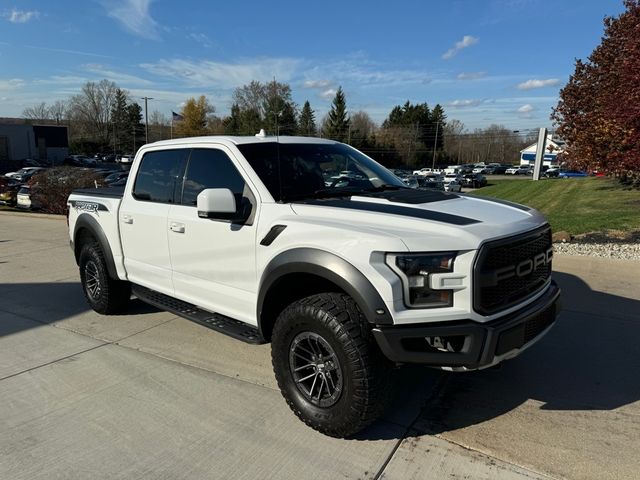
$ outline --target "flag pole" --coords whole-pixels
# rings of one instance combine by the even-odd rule
[[[171,140],[173,137],[173,111],[172,114],[171,122],[170,135]]]

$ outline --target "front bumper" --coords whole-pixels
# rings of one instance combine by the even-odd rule
[[[514,357],[544,335],[554,323],[560,308],[560,289],[552,280],[544,294],[533,302],[522,309],[498,319],[484,324],[468,320],[403,326],[384,327],[380,326],[373,329],[374,336],[383,353],[392,361],[399,363],[416,363],[458,370],[471,370],[489,367],[507,358]]]

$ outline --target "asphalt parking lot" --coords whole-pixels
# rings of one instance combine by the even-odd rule
[[[427,478],[518,479],[524,478],[637,479],[640,465],[640,267],[640,263],[565,256],[554,259],[555,278],[563,289],[565,309],[553,331],[533,348],[498,369],[455,375],[413,366],[399,372],[399,391],[394,405],[384,419],[355,438],[346,440],[325,437],[304,426],[290,411],[276,389],[267,346],[249,346],[134,300],[128,315],[105,317],[89,311],[82,295],[76,266],[69,248],[64,219],[0,212],[0,479],[177,478],[350,478],[422,479]]]

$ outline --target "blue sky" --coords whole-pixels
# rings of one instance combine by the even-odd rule
[[[27,105],[69,98],[87,81],[108,78],[129,91],[133,100],[145,95],[153,98],[148,107],[168,115],[190,96],[206,95],[221,116],[228,113],[233,89],[254,80],[267,81],[274,78],[290,84],[297,104],[309,100],[319,120],[328,109],[336,87],[343,86],[350,111],[364,110],[380,123],[394,106],[409,100],[414,103],[443,104],[449,119],[460,119],[470,130],[498,123],[516,130],[550,125],[549,114],[572,70],[575,58],[586,58],[601,39],[603,16],[620,14],[623,0],[503,0],[343,1],[303,2],[168,0],[0,0],[0,116],[19,116]]]

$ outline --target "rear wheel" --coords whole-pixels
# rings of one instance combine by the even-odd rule
[[[282,312],[274,327],[272,338],[272,361],[277,381],[283,396],[294,413],[309,426],[327,435],[341,437],[352,435],[376,420],[383,412],[392,396],[391,371],[392,366],[379,350],[372,337],[369,325],[353,300],[345,294],[325,293],[308,297],[293,303]]]
[[[107,315],[119,313],[126,309],[131,295],[131,287],[129,282],[114,280],[109,276],[103,252],[98,242],[88,242],[82,246],[79,258],[80,276],[85,297],[94,311]]]

